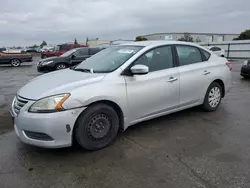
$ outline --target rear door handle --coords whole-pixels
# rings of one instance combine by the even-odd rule
[[[178,78],[170,77],[168,81],[167,79],[167,82],[173,82],[178,80]]]
[[[210,72],[206,70],[205,70],[203,74],[203,75],[207,75],[211,73]]]

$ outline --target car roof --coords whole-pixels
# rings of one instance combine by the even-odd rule
[[[78,50],[86,48],[93,49],[102,49],[98,47],[86,47],[88,46],[84,47],[74,48],[72,48]]]
[[[170,45],[175,44],[190,45],[200,47],[202,47],[203,49],[203,47],[197,44],[189,42],[177,41],[165,41],[161,40],[163,41],[146,41],[134,42],[119,44],[122,45],[126,45],[124,46],[128,45],[139,46],[148,47],[146,46],[151,47],[163,45]]]

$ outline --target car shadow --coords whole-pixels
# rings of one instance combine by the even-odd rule
[[[28,64],[28,66],[26,63],[25,65],[21,65],[18,67],[14,67],[10,65],[0,65],[1,68],[7,69],[20,68],[25,67],[25,68],[34,66],[32,64]]]

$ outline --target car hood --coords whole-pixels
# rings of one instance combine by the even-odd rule
[[[41,76],[35,78],[29,82],[19,90],[17,94],[22,97],[33,100],[37,100],[41,98],[53,95],[65,93],[69,93],[74,89],[83,85],[84,85],[100,81],[103,79],[106,74],[86,73],[76,71],[69,69],[65,69],[63,70],[57,71],[50,73],[45,74]]]
[[[67,59],[67,57],[53,56],[55,57],[51,57],[40,60],[43,62],[54,61],[56,62]]]

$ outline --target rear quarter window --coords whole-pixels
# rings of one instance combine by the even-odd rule
[[[201,48],[201,53],[204,55],[205,59],[205,61],[208,61],[211,55],[210,53],[202,49]]]

